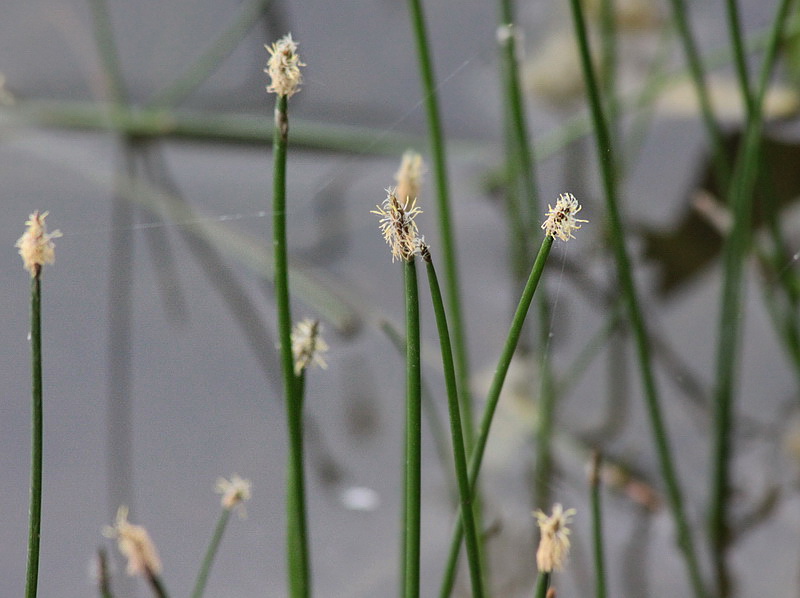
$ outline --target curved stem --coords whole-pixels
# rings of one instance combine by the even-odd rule
[[[223,509],[214,530],[213,535],[198,573],[195,585],[191,595],[192,598],[201,598],[204,592],[209,573],[220,544],[222,538],[230,516],[230,509]]]

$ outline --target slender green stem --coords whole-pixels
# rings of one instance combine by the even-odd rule
[[[546,598],[547,592],[549,588],[550,584],[551,574],[547,572],[539,572],[536,583],[534,593],[534,598]]]
[[[41,328],[41,290],[40,277],[41,267],[39,266],[31,280],[30,338],[32,362],[32,435],[29,524],[28,550],[26,584],[26,598],[35,598],[37,594],[38,584],[41,520],[42,483],[43,424],[42,361]]]
[[[506,158],[510,161],[515,161],[517,173],[522,176],[523,194],[528,200],[528,204],[522,208],[520,223],[523,228],[523,236],[519,241],[526,251],[530,251],[530,230],[535,230],[535,218],[538,208],[538,187],[534,166],[535,160],[529,137],[520,82],[517,49],[517,40],[513,0],[500,0],[500,27],[505,28],[501,41],[501,57],[503,65],[503,86],[506,109],[504,113],[507,123],[505,130],[509,139],[507,144],[509,148],[513,148],[513,155]]]
[[[552,246],[553,238],[546,235],[539,250],[515,313],[494,374],[481,421],[475,446],[469,462],[470,487],[474,498],[481,466],[493,419],[509,367],[521,335],[525,320]],[[460,512],[455,525],[443,581],[439,594],[440,598],[446,598],[451,595],[455,578],[456,567],[461,543],[464,533]]]
[[[471,453],[474,442],[474,420],[469,382],[469,363],[466,345],[466,335],[461,310],[459,277],[456,258],[457,254],[456,241],[452,226],[445,149],[445,143],[439,110],[432,59],[430,54],[426,31],[424,14],[421,0],[409,0],[409,7],[416,44],[428,123],[434,174],[437,194],[438,218],[441,238],[448,317],[450,317],[462,420],[468,454]]]
[[[484,593],[479,540],[475,522],[461,421],[458,398],[456,377],[446,315],[442,296],[434,265],[427,251],[422,254],[425,260],[432,300],[437,324],[448,398],[455,471],[459,490],[462,522],[465,532],[465,541],[473,598],[482,598]]]
[[[98,550],[97,558],[98,574],[98,592],[101,598],[114,598],[110,587],[107,563],[107,552],[102,548]]]
[[[169,598],[169,595],[163,582],[160,576],[154,573],[148,569],[146,572],[146,576],[147,580],[150,585],[154,595],[157,598]]]
[[[750,111],[744,141],[737,162],[734,177],[729,194],[729,204],[733,217],[733,227],[723,249],[724,271],[718,337],[715,393],[715,436],[711,498],[709,506],[709,525],[715,574],[720,596],[725,597],[730,591],[725,556],[729,540],[727,515],[730,490],[729,473],[732,448],[733,404],[740,339],[744,258],[747,252],[751,232],[752,204],[758,172],[763,124],[762,104],[774,65],[782,31],[792,0],[782,0],[778,7],[771,36],[761,69],[757,93]]]
[[[603,538],[602,511],[600,488],[600,478],[601,458],[598,452],[592,454],[590,477],[590,497],[592,513],[592,533],[593,551],[595,566],[595,594],[596,598],[605,598],[607,594],[606,585],[605,558],[604,559]]]
[[[643,315],[639,304],[630,261],[624,242],[625,236],[617,200],[615,158],[608,126],[601,103],[599,86],[594,73],[590,56],[587,30],[579,0],[570,0],[571,9],[594,126],[601,174],[611,232],[610,236],[618,269],[618,276],[622,294],[625,298],[634,335],[646,404],[667,495],[677,530],[677,542],[685,561],[694,595],[698,598],[706,595],[701,572],[683,503],[683,495],[674,465],[653,371],[650,345]]]
[[[111,101],[118,104],[123,104],[127,102],[127,91],[120,64],[107,4],[105,0],[88,0],[93,21],[93,32],[104,74],[108,79],[109,92]]]
[[[286,162],[289,124],[287,110],[288,100],[286,96],[278,96],[276,103],[273,151],[274,168],[273,181],[273,236],[274,278],[282,377],[286,405],[289,448],[289,464],[287,474],[287,554],[290,595],[294,598],[307,598],[310,594],[310,568],[308,551],[303,456],[302,398],[299,393],[300,388],[295,375],[291,343],[291,317],[288,275],[288,256],[286,226]]]
[[[420,592],[421,474],[421,387],[419,302],[415,259],[411,259],[403,262],[404,268],[406,323],[406,411],[405,480],[404,547],[405,553],[404,592],[405,598],[419,598]]]
[[[229,519],[231,511],[228,509],[223,509],[216,525],[209,545],[198,573],[194,588],[191,595],[192,598],[201,598],[204,592],[210,570],[214,560]]]
[[[722,132],[714,114],[707,86],[703,64],[698,50],[690,29],[688,19],[688,10],[684,0],[670,0],[672,14],[686,57],[690,74],[693,82],[700,106],[702,118],[710,140],[716,175],[722,187],[730,180],[731,169],[725,153]]]
[[[751,118],[755,107],[750,87],[743,36],[737,0],[726,0],[726,12],[731,43],[733,54],[734,63],[741,92],[743,104],[746,108],[747,117]]]
[[[264,13],[272,0],[252,0],[242,4],[237,17],[201,55],[182,74],[171,81],[167,86],[156,93],[148,103],[149,106],[162,106],[178,104],[188,96],[213,72],[236,47]]]

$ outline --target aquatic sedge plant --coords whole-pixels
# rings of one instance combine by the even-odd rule
[[[471,496],[475,496],[479,474],[493,419],[509,367],[521,335],[523,326],[555,238],[565,241],[575,238],[573,233],[585,222],[574,217],[582,208],[572,194],[561,193],[555,207],[551,207],[546,214],[547,218],[542,226],[545,234],[511,323],[489,390],[474,449],[469,462],[469,477]],[[461,542],[465,534],[460,517],[456,522],[439,597],[446,598],[451,595],[455,579],[456,566]]]
[[[251,480],[243,479],[237,474],[233,474],[230,480],[222,477],[218,478],[215,485],[215,492],[222,495],[220,501],[222,511],[215,528],[208,548],[198,573],[194,588],[191,595],[192,598],[201,598],[204,592],[209,573],[223,536],[232,511],[237,511],[240,518],[246,517],[245,502],[251,498]]]
[[[142,526],[133,524],[128,521],[128,507],[123,505],[118,508],[114,526],[105,526],[103,530],[103,536],[117,540],[118,550],[127,560],[127,574],[133,576],[140,576],[146,579],[156,596],[160,598],[167,598],[168,595],[160,577],[162,570],[162,564],[156,547],[146,529]]]
[[[288,99],[297,92],[302,81],[300,67],[304,66],[297,53],[297,43],[288,34],[270,46],[265,46],[270,55],[265,71],[271,79],[266,91],[277,94],[273,143],[273,200],[272,204],[274,261],[274,279],[281,367],[286,408],[289,445],[289,456],[287,494],[287,550],[289,591],[292,598],[307,598],[311,592],[311,581],[306,517],[303,445],[302,396],[303,391],[302,378],[295,373],[295,362],[292,351],[291,332],[292,323],[288,276],[288,258],[286,224],[286,164],[289,127],[288,112]]]
[[[552,572],[563,570],[570,549],[570,531],[568,527],[572,518],[576,513],[575,509],[564,510],[561,504],[557,503],[553,507],[552,514],[548,516],[542,510],[538,510],[533,513],[537,520],[540,530],[540,540],[536,555],[538,574],[534,598],[545,598],[549,589]]]
[[[30,336],[32,373],[32,437],[28,547],[26,581],[26,598],[34,598],[37,594],[41,527],[43,437],[42,345],[41,340],[41,277],[43,265],[54,263],[55,255],[53,239],[62,236],[59,231],[47,232],[45,221],[48,212],[41,212],[37,210],[31,214],[26,222],[26,230],[16,243],[26,271],[30,274],[31,280]]]
[[[420,565],[421,483],[421,393],[419,305],[415,258],[425,241],[419,234],[415,218],[422,212],[416,205],[416,199],[407,198],[403,201],[398,200],[395,188],[388,188],[386,200],[372,212],[380,217],[379,226],[384,239],[391,249],[392,261],[399,260],[403,262],[404,273],[406,334],[406,420],[403,533],[403,574],[402,579],[403,595],[407,598],[419,598]]]

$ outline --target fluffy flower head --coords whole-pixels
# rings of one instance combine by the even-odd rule
[[[392,261],[399,259],[410,261],[420,252],[421,248],[425,246],[423,237],[419,236],[417,226],[414,220],[422,211],[416,205],[416,198],[412,199],[408,197],[403,202],[399,201],[394,187],[386,189],[387,197],[381,205],[370,212],[381,217],[379,227],[386,242],[392,250]]]
[[[266,91],[283,96],[290,97],[297,92],[302,81],[302,75],[299,67],[306,65],[300,61],[297,51],[297,45],[290,33],[285,36],[270,46],[264,45],[270,54],[265,72],[270,76],[271,82]]]
[[[238,507],[239,513],[241,517],[245,517],[245,511],[243,503],[251,498],[251,484],[250,480],[244,479],[237,474],[233,474],[230,480],[221,477],[217,479],[215,487],[215,492],[222,494],[221,501],[221,506],[228,511]]]
[[[545,231],[547,236],[567,241],[571,238],[575,238],[573,232],[581,228],[580,223],[585,223],[589,221],[575,218],[575,215],[582,209],[577,200],[571,193],[561,193],[554,208],[548,204],[547,220],[540,226]]]
[[[329,350],[329,346],[320,335],[321,327],[319,321],[306,318],[296,324],[291,333],[291,340],[295,375],[299,375],[307,368],[312,365],[317,365],[323,369],[327,369],[327,364],[322,354]]]
[[[562,569],[568,555],[570,545],[568,525],[576,512],[574,508],[564,511],[561,504],[557,503],[553,507],[552,515],[548,516],[541,510],[536,510],[534,514],[540,527],[541,537],[536,556],[537,562],[537,567],[540,572],[550,572]]]
[[[161,574],[162,565],[156,548],[144,527],[128,523],[128,507],[120,506],[117,513],[115,525],[104,527],[103,534],[107,537],[117,539],[119,551],[128,559],[127,571],[129,575],[140,575],[147,576]]]
[[[34,277],[38,276],[43,265],[54,263],[54,244],[51,239],[62,236],[60,231],[47,232],[45,221],[48,212],[41,212],[37,210],[29,216],[29,220],[25,222],[27,227],[25,232],[14,245],[19,249],[19,253],[23,260],[24,268]]]

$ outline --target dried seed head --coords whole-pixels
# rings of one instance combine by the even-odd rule
[[[31,214],[28,221],[26,221],[27,229],[14,245],[19,249],[19,253],[23,260],[24,267],[34,278],[40,274],[42,265],[54,263],[54,244],[51,240],[62,236],[59,230],[48,233],[46,228],[45,219],[49,212],[40,213],[38,210]]]
[[[244,479],[237,474],[233,474],[230,481],[222,477],[217,479],[215,487],[215,492],[222,494],[221,501],[221,506],[226,510],[230,511],[238,507],[239,517],[245,518],[246,512],[243,503],[251,498],[251,484],[250,480]]]
[[[582,209],[577,200],[571,193],[561,193],[554,208],[548,204],[547,218],[541,227],[545,231],[547,236],[567,241],[571,238],[575,238],[572,233],[582,227],[579,223],[585,223],[589,221],[578,219],[574,217]]]
[[[371,213],[381,216],[379,227],[387,244],[392,248],[392,261],[399,259],[410,261],[418,254],[425,239],[419,236],[417,226],[414,220],[416,216],[422,212],[416,205],[416,198],[412,200],[408,198],[402,203],[398,199],[395,188],[386,188],[387,196],[381,206],[376,206],[378,210],[372,210]]]
[[[401,165],[395,176],[395,180],[397,181],[396,194],[399,199],[403,201],[410,199],[412,200],[419,197],[422,179],[425,169],[421,154],[408,149],[403,155]]]
[[[270,76],[271,82],[266,91],[283,96],[290,97],[299,90],[299,86],[302,82],[302,75],[299,67],[306,65],[300,61],[297,51],[297,43],[292,40],[291,32],[270,46],[264,45],[270,55],[265,71]]]
[[[540,527],[541,537],[536,556],[537,562],[537,567],[540,572],[550,573],[554,570],[560,571],[563,567],[569,552],[570,545],[568,524],[571,523],[571,518],[576,512],[574,508],[564,511],[561,504],[557,503],[553,507],[552,515],[548,516],[539,509],[533,513]]]
[[[108,537],[117,539],[119,551],[128,559],[127,574],[132,575],[152,576],[160,574],[162,570],[162,565],[155,546],[145,528],[128,522],[128,507],[120,506],[117,513],[115,525],[105,527],[102,534]]]
[[[320,335],[321,327],[319,321],[306,318],[295,325],[291,334],[292,351],[294,359],[294,373],[298,376],[311,365],[317,365],[323,369],[328,368],[322,354],[329,350],[329,346]]]

